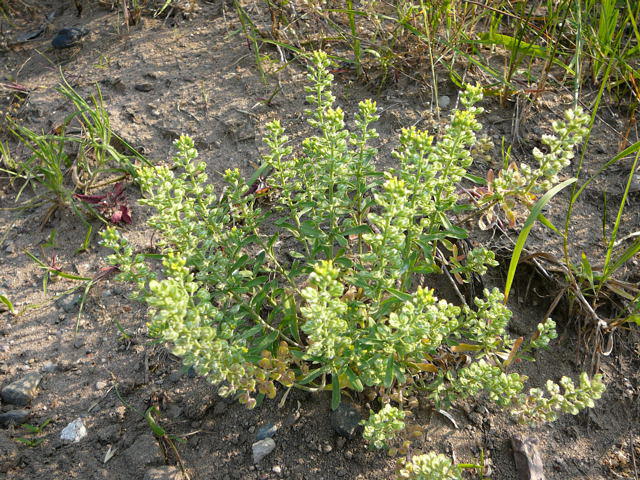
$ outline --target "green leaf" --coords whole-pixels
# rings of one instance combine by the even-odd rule
[[[592,290],[595,291],[594,279],[593,274],[592,268],[584,252],[581,255],[581,261],[582,271],[588,281],[590,285]]]
[[[310,221],[306,221],[301,224],[300,228],[300,232],[306,236],[312,238],[320,238],[324,236],[324,233],[318,228],[314,222]]]
[[[247,288],[252,288],[256,286],[260,285],[266,282],[269,278],[268,276],[261,276],[255,278],[244,284],[242,285]]]
[[[365,224],[363,224],[348,229],[342,232],[341,235],[345,236],[354,235],[358,235],[366,233],[372,233],[372,230],[370,226]]]
[[[400,300],[401,300],[405,302],[411,302],[413,301],[413,297],[412,295],[393,288],[387,288],[386,291],[394,296]]]
[[[260,340],[251,350],[255,352],[261,352],[264,350],[269,350],[269,349],[277,339],[279,335],[279,331],[272,331]]]
[[[331,406],[332,410],[336,410],[340,404],[341,398],[341,392],[340,387],[339,376],[335,371],[332,375],[332,397]]]
[[[328,372],[330,367],[327,365],[324,366],[319,368],[311,372],[310,372],[298,382],[300,385],[304,385],[309,383],[311,382],[321,375],[326,373]]]
[[[4,304],[12,314],[15,314],[15,310],[13,305],[11,301],[5,296],[4,295],[0,295],[0,303]]]
[[[571,178],[557,185],[551,189],[541,198],[536,202],[527,218],[519,235],[510,261],[504,292],[504,302],[506,305],[515,274],[518,263],[523,249],[531,229],[541,213],[543,208],[555,195],[568,186],[576,182],[576,178]]]
[[[157,407],[153,406],[147,409],[144,416],[147,421],[148,425],[154,434],[159,437],[162,437],[166,435],[166,431],[156,422],[151,414],[158,413]]]
[[[354,390],[361,392],[365,389],[361,380],[350,367],[345,368],[345,373]]]
[[[385,372],[384,385],[386,388],[390,388],[393,382],[394,376],[395,362],[392,354],[387,359]]]
[[[342,256],[335,259],[334,258],[334,263],[348,269],[353,267],[354,265],[352,260],[351,260],[347,257]]]

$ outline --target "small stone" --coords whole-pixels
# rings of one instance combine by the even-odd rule
[[[273,437],[277,431],[278,429],[277,427],[270,423],[258,429],[257,433],[256,434],[256,440],[258,441]]]
[[[28,404],[35,398],[39,384],[42,379],[42,374],[35,372],[31,372],[20,379],[4,387],[0,393],[2,399],[6,402],[14,405],[23,406]]]
[[[537,439],[521,435],[514,435],[511,440],[516,468],[519,480],[545,480],[544,469],[541,455],[537,447],[538,443]]]
[[[278,475],[281,475],[282,473],[282,468],[280,466],[276,465],[272,468],[272,471]]]
[[[326,443],[322,445],[322,451],[325,453],[330,453],[333,449],[333,448],[330,444]]]
[[[42,366],[41,371],[44,373],[53,373],[59,370],[59,365],[50,361],[48,361]]]
[[[78,294],[74,295],[68,294],[57,299],[55,303],[57,307],[63,309],[66,313],[70,313],[74,312],[81,299],[81,295]]]
[[[640,192],[640,173],[637,173],[632,176],[631,184],[630,187],[629,192],[633,193]]]
[[[154,89],[154,85],[150,83],[140,83],[135,85],[134,86],[135,90],[142,92],[149,92],[153,90]]]
[[[338,437],[336,441],[336,444],[339,449],[343,448],[346,442],[346,439],[343,437]]]
[[[160,448],[155,438],[152,434],[144,434],[139,436],[129,448],[125,450],[124,454],[130,464],[145,467],[156,465],[161,465],[164,461]]]
[[[451,100],[449,96],[443,95],[438,97],[438,104],[440,108],[444,109],[448,108],[451,103]]]
[[[18,409],[20,410],[12,410],[0,414],[0,427],[6,427],[10,425],[19,425],[26,422],[30,414],[29,410]]]
[[[16,443],[9,438],[4,432],[0,432],[0,473],[6,473],[17,466],[20,460],[20,452]]]
[[[106,388],[108,384],[107,383],[106,381],[98,381],[97,383],[96,381],[95,388],[97,390],[102,390]]]
[[[60,438],[63,442],[74,443],[78,442],[87,436],[87,431],[82,419],[81,418],[77,418],[66,426],[61,433]]]
[[[80,41],[82,37],[86,36],[89,32],[88,28],[80,27],[74,27],[70,28],[64,28],[59,31],[52,41],[52,47],[59,49],[68,48],[74,46]]]
[[[276,445],[274,440],[270,438],[266,438],[266,439],[256,442],[252,445],[252,449],[253,463],[255,464],[259,463],[262,459],[274,450]]]
[[[152,468],[146,471],[143,480],[182,480],[183,476],[179,468],[172,466],[166,466],[162,467]]]
[[[351,405],[345,403],[341,403],[336,410],[333,411],[331,415],[331,424],[334,430],[337,434],[346,438],[353,438],[360,425],[360,422],[363,418],[357,409]]]

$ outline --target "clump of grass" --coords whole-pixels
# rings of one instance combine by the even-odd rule
[[[76,92],[64,79],[57,90],[73,104],[73,112],[49,133],[40,133],[20,124],[10,116],[8,120],[12,137],[30,152],[27,158],[16,160],[7,143],[0,142],[0,152],[2,160],[0,171],[8,175],[12,182],[21,182],[15,198],[16,203],[21,202],[19,208],[30,207],[46,204],[50,205],[43,219],[43,223],[47,222],[58,208],[70,208],[83,222],[90,218],[102,218],[101,211],[83,198],[91,191],[121,181],[126,178],[135,178],[136,172],[134,164],[139,161],[148,164],[147,160],[113,132],[107,111],[104,107],[100,89],[87,100]],[[34,195],[30,199],[20,202],[26,188],[32,188]]]

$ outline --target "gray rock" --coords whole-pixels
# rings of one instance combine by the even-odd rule
[[[4,402],[19,406],[23,406],[29,404],[36,396],[38,387],[42,379],[42,374],[35,372],[31,372],[20,379],[6,386],[1,390],[0,394]]]
[[[9,438],[4,432],[0,432],[0,473],[6,473],[17,466],[20,460],[20,452],[16,443]]]
[[[143,480],[183,480],[183,475],[179,468],[172,466],[165,466],[163,467],[151,468],[145,472]]]
[[[637,173],[633,175],[629,191],[632,193],[640,192],[640,173]]]
[[[136,465],[146,467],[157,465],[161,465],[164,461],[160,448],[155,438],[152,434],[143,434],[136,438],[134,442],[124,453],[125,457],[131,465]]]
[[[345,403],[341,403],[336,410],[331,413],[331,424],[335,432],[339,435],[346,438],[353,438],[356,432],[360,426],[360,422],[363,418],[359,411],[353,406]]]
[[[77,418],[70,423],[63,429],[61,433],[60,438],[63,442],[72,443],[77,443],[85,437],[87,436],[87,431],[82,418]]]
[[[258,429],[257,433],[256,434],[256,440],[258,441],[273,437],[277,431],[279,429],[274,425],[270,423],[266,425],[265,425]]]
[[[443,95],[438,97],[438,103],[439,107],[445,109],[449,107],[451,103],[451,101],[450,97],[446,95]]]
[[[153,90],[154,88],[153,84],[149,83],[142,83],[134,85],[135,90],[142,92],[149,92]]]
[[[55,303],[57,307],[62,309],[67,313],[71,313],[75,311],[81,299],[81,295],[79,294],[74,295],[71,294],[60,297]]]
[[[55,372],[59,370],[59,365],[50,361],[48,361],[42,366],[41,371],[45,373],[51,373]]]
[[[30,412],[27,410],[20,409],[18,410],[13,410],[6,412],[0,414],[0,427],[7,427],[10,425],[19,425],[26,422],[30,416]]]
[[[544,469],[541,455],[537,446],[539,441],[535,438],[517,434],[516,433],[511,440],[516,468],[518,475],[518,480],[545,480]]]
[[[274,450],[276,445],[274,440],[270,438],[266,438],[266,439],[256,442],[252,445],[252,449],[253,463],[255,464],[259,463],[262,459]]]

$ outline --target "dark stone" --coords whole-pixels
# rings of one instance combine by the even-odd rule
[[[53,38],[52,43],[53,47],[59,49],[67,48],[71,47],[75,45],[85,36],[89,33],[89,29],[82,27],[72,27],[70,28],[64,28],[59,31],[57,35]]]
[[[78,294],[74,295],[69,294],[59,298],[55,303],[57,307],[65,311],[66,313],[70,313],[74,312],[81,299],[81,295]]]
[[[29,417],[30,413],[28,410],[19,409],[21,410],[13,410],[0,414],[0,427],[7,427],[10,425],[19,425],[26,422]]]
[[[256,434],[256,440],[258,441],[273,437],[277,431],[279,429],[274,425],[270,423],[266,425],[265,425],[258,429],[257,433]]]
[[[36,372],[31,372],[20,379],[4,387],[0,393],[3,400],[7,403],[19,406],[23,406],[28,404],[35,398],[39,384],[42,378],[42,375]]]
[[[359,411],[352,405],[341,403],[336,410],[331,413],[331,425],[337,434],[346,438],[353,438],[360,425],[360,422],[363,418]]]
[[[142,92],[149,92],[153,90],[154,88],[153,84],[149,83],[142,83],[134,85],[135,90]]]

